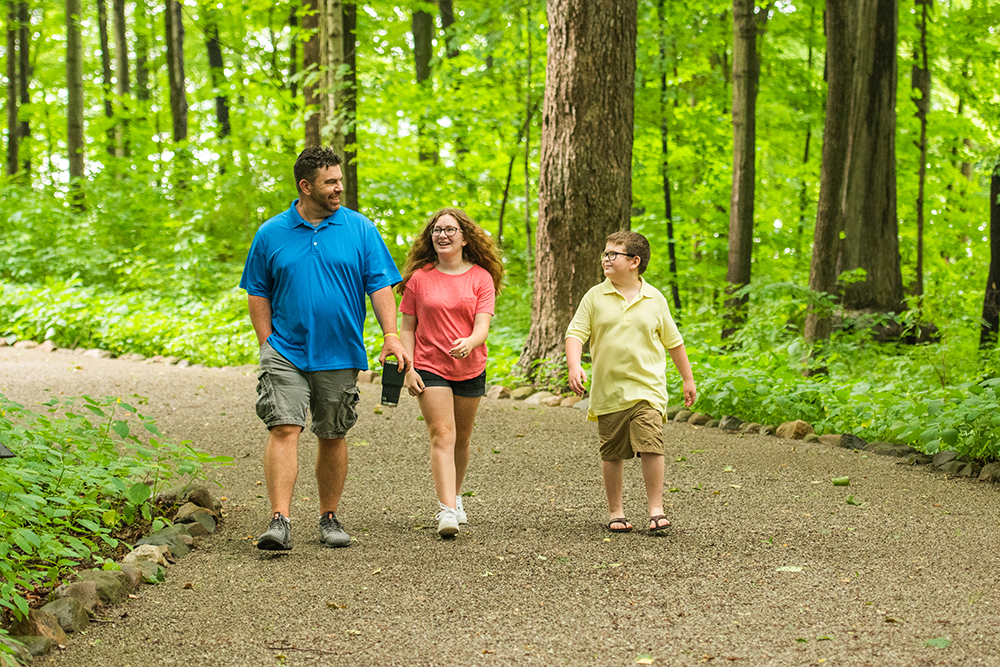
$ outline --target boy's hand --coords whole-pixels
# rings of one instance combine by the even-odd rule
[[[583,395],[584,391],[585,391],[584,384],[587,380],[587,376],[582,367],[577,366],[569,369],[568,378],[569,386],[572,391],[578,395]]]
[[[684,403],[686,407],[690,407],[695,403],[697,396],[697,392],[695,384],[693,380],[683,382]]]

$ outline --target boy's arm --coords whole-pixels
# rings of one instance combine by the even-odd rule
[[[568,369],[568,380],[571,390],[581,396],[584,392],[584,384],[587,380],[586,372],[584,370],[581,363],[582,357],[583,342],[574,337],[567,337],[565,340],[565,346]]]
[[[683,382],[684,403],[686,407],[691,407],[694,403],[697,397],[697,392],[691,368],[684,345],[682,344],[672,348],[668,349],[671,359],[682,378]]]

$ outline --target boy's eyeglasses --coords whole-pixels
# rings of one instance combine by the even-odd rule
[[[607,260],[612,262],[616,260],[618,256],[633,257],[638,255],[622,252],[609,251],[605,252],[601,255],[602,261]]]
[[[456,227],[438,228],[436,227],[431,230],[431,236],[438,236],[443,235],[449,238],[455,237],[453,236],[460,231],[460,228]]]

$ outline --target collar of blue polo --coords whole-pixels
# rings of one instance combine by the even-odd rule
[[[315,226],[311,223],[303,218],[296,208],[300,200],[296,199],[292,203],[290,207],[289,229],[302,225],[317,230],[328,225],[338,225],[342,223],[338,218],[343,210],[343,206],[339,207],[334,213],[323,220]]]

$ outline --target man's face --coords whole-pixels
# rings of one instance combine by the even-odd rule
[[[317,208],[332,214],[340,207],[341,197],[344,190],[342,169],[338,164],[330,167],[320,168],[311,182],[304,179],[299,183],[303,193]]]

